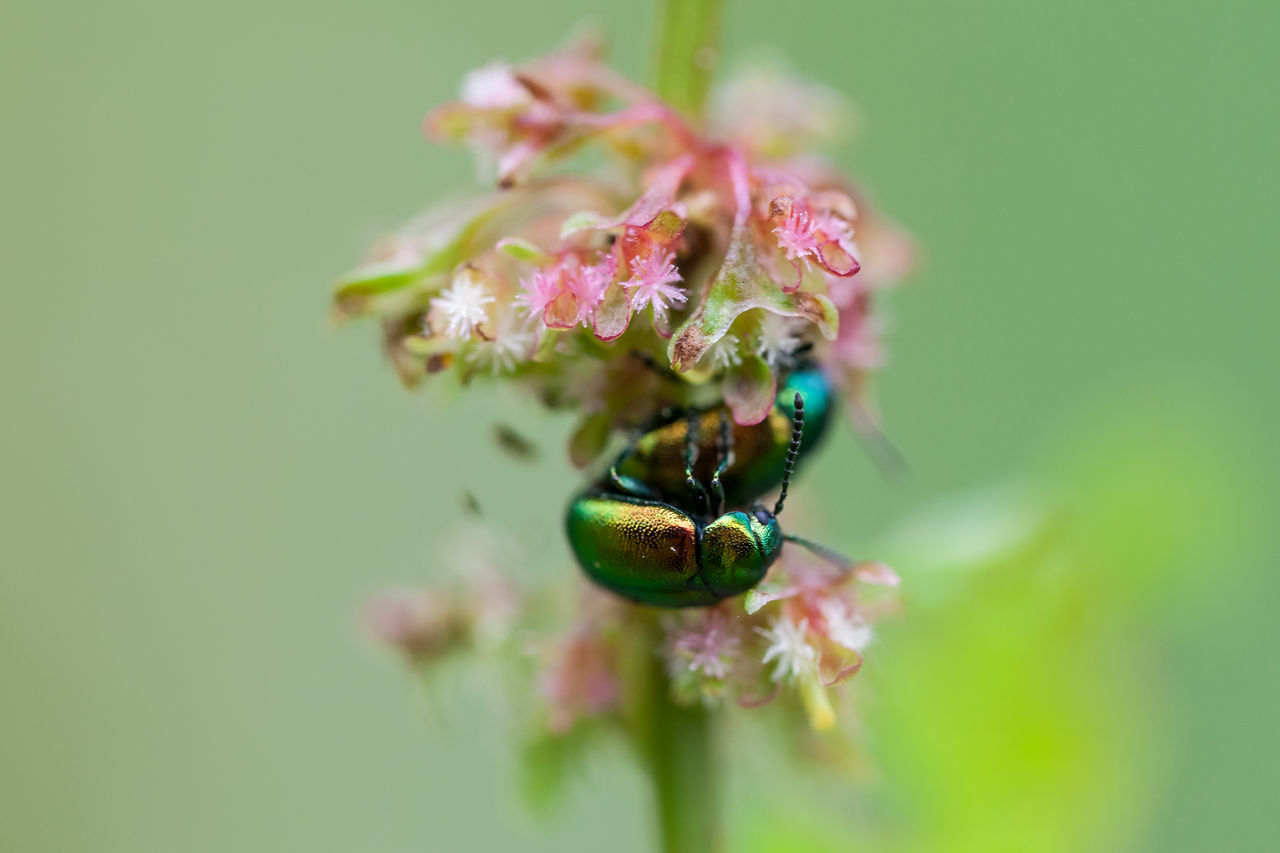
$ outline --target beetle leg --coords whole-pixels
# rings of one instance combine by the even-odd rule
[[[724,514],[726,499],[725,492],[721,479],[723,473],[732,462],[733,456],[733,435],[726,411],[722,409],[719,418],[719,433],[717,445],[718,459],[711,481],[711,489],[717,501],[717,514]]]
[[[702,502],[704,516],[710,514],[710,498],[706,489],[695,477],[693,467],[697,459],[698,427],[699,413],[695,410],[690,410],[687,421],[686,436],[685,469],[687,486],[697,494]]]
[[[637,438],[632,438],[616,459],[610,469],[608,477],[610,485],[621,493],[649,499],[658,499],[656,492],[637,478],[620,474],[619,469],[634,452]]]

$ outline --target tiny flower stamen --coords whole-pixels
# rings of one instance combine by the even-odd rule
[[[634,259],[631,264],[631,278],[622,284],[631,291],[631,305],[633,310],[640,311],[646,306],[651,306],[655,320],[664,320],[670,307],[686,303],[687,296],[683,288],[675,286],[674,282],[681,282],[683,278],[674,265],[675,252],[660,253],[655,251]]]
[[[873,630],[863,617],[856,613],[846,600],[838,597],[825,597],[818,602],[818,608],[825,629],[822,633],[833,642],[849,650],[860,653],[864,651],[873,639]]]
[[[728,676],[740,644],[740,639],[732,630],[728,617],[718,611],[709,611],[700,624],[682,629],[676,633],[672,648],[681,664],[687,660],[687,669],[711,679],[722,679]]]
[[[801,328],[793,319],[766,312],[761,322],[756,339],[756,352],[771,368],[790,365],[794,355],[804,343]]]
[[[444,315],[446,321],[445,332],[448,336],[458,338],[469,338],[478,325],[487,320],[487,311],[484,306],[495,302],[495,298],[487,293],[480,273],[472,268],[465,267],[456,274],[451,286],[430,301],[431,307]]]
[[[756,628],[757,632],[769,642],[761,661],[764,665],[775,662],[771,678],[775,681],[786,679],[799,680],[805,675],[817,672],[818,650],[807,639],[808,623],[806,619],[796,623],[789,616],[784,614],[773,621],[768,628]]]
[[[707,351],[704,356],[713,371],[720,372],[741,365],[743,358],[740,350],[741,341],[737,335],[732,333],[726,333],[714,344]]]

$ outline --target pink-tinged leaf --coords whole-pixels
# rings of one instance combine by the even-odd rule
[[[705,351],[726,334],[736,318],[748,310],[760,308],[782,316],[804,318],[815,324],[821,334],[829,340],[834,339],[838,329],[838,312],[833,303],[825,296],[802,291],[787,293],[770,279],[758,262],[744,227],[736,228],[725,261],[697,310],[676,330],[668,351],[673,369],[683,373],[695,366]]]
[[[499,158],[497,166],[498,187],[510,188],[523,180],[531,169],[535,160],[548,144],[543,140],[530,140],[513,145],[506,149]]]
[[[853,569],[853,576],[855,580],[868,584],[892,587],[899,587],[901,578],[887,565],[879,562],[863,562],[856,565]]]
[[[680,214],[672,210],[665,210],[651,220],[641,225],[626,225],[618,242],[626,269],[633,270],[637,261],[654,255],[665,256],[670,252],[674,252],[676,242],[683,233],[686,223]]]
[[[834,240],[825,243],[819,247],[818,252],[822,266],[833,275],[844,277],[852,276],[858,272],[860,268],[859,262],[845,247],[841,242]]]
[[[764,420],[772,410],[777,399],[776,377],[765,361],[759,356],[753,354],[743,359],[740,364],[730,369],[725,375],[722,388],[723,399],[730,409],[735,423],[745,426],[757,424]]]
[[[612,341],[619,337],[627,330],[631,317],[631,309],[629,296],[625,288],[615,283],[606,290],[603,299],[596,308],[593,323],[593,330],[596,337],[603,341]]]
[[[644,225],[651,222],[665,209],[673,204],[681,184],[693,165],[695,159],[690,155],[685,155],[654,170],[651,174],[648,187],[644,193],[615,224]]]
[[[673,243],[682,235],[686,225],[685,218],[675,208],[668,208],[659,212],[653,217],[642,224],[651,239],[663,246],[669,246]]]
[[[669,340],[672,335],[672,330],[669,318],[664,314],[653,317],[653,327],[655,332],[663,339]]]
[[[758,258],[762,268],[767,276],[787,293],[795,292],[802,286],[804,277],[804,265],[798,260],[787,258],[782,250],[775,247],[762,246]]]
[[[683,205],[675,201],[679,187],[694,163],[692,157],[686,155],[657,169],[647,190],[631,207],[615,218],[607,218],[591,211],[582,211],[567,218],[562,226],[561,238],[567,237],[584,230],[612,230],[627,226],[626,230],[646,229],[652,232],[651,238],[671,242],[682,233],[685,225]]]
[[[770,693],[760,698],[748,698],[744,696],[737,697],[736,701],[739,706],[748,709],[753,709],[761,707],[773,701],[779,695],[781,688],[781,682],[775,682]]]
[[[548,328],[555,329],[570,329],[577,325],[579,313],[578,298],[571,292],[564,290],[546,305],[543,314],[543,321]]]
[[[834,687],[848,680],[859,671],[863,663],[863,656],[856,651],[852,651],[853,661],[839,669],[829,681],[822,682],[824,687]]]

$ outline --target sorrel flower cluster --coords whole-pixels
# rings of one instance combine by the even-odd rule
[[[725,89],[710,121],[698,123],[603,66],[597,44],[582,40],[544,59],[516,67],[494,63],[466,76],[459,101],[431,110],[423,124],[429,139],[469,145],[497,187],[485,196],[432,209],[384,240],[366,264],[340,280],[334,301],[339,317],[378,317],[388,358],[408,386],[451,373],[464,384],[484,378],[520,383],[545,405],[581,413],[568,450],[575,465],[592,464],[618,434],[644,426],[661,410],[724,400],[738,424],[757,424],[773,409],[779,377],[802,362],[820,367],[861,426],[871,423],[865,380],[883,360],[873,299],[910,266],[909,242],[896,227],[874,213],[844,177],[805,152],[842,121],[832,93],[778,77],[749,77]],[[682,698],[712,701],[729,696],[748,703],[769,697],[775,684],[796,684],[816,726],[829,723],[830,709],[820,689],[855,672],[870,631],[849,590],[852,577],[889,582],[893,574],[878,566],[839,575],[789,551],[743,612],[742,600],[668,618],[670,673]],[[611,708],[610,628],[626,618],[627,605],[611,601],[596,607],[563,647],[576,664],[550,668],[543,685],[556,729],[569,725],[579,707],[598,714]],[[452,609],[383,604],[372,624],[416,659],[466,635],[472,619]],[[414,632],[415,613],[429,621],[446,640]]]
[[[429,139],[466,143],[495,175],[498,189],[490,195],[433,209],[382,241],[368,263],[343,278],[336,291],[336,310],[343,317],[372,315],[382,320],[388,356],[407,385],[450,370],[465,382],[483,374],[524,383],[548,404],[584,413],[572,456],[580,465],[597,456],[612,433],[644,423],[655,411],[714,395],[715,381],[740,423],[759,422],[773,404],[778,372],[793,366],[799,353],[823,366],[851,405],[865,405],[864,378],[883,360],[872,297],[902,276],[910,262],[909,244],[898,229],[873,213],[842,176],[816,160],[797,156],[826,125],[785,105],[796,100],[832,113],[834,104],[799,87],[763,89],[779,100],[751,99],[731,88],[721,119],[705,130],[601,64],[594,44],[585,41],[520,68],[495,63],[468,75],[461,100],[432,110],[423,123]],[[687,381],[671,383],[651,369],[656,362]]]
[[[499,534],[475,523],[465,525],[446,540],[441,556],[452,573],[432,588],[388,588],[369,600],[362,616],[366,628],[378,641],[398,650],[410,665],[428,668],[447,656],[464,651],[504,651],[536,661],[539,670],[531,689],[542,701],[539,713],[544,731],[563,736],[582,723],[622,719],[629,636],[640,618],[632,604],[587,586],[573,609],[572,625],[549,642],[532,625],[537,609],[551,609],[547,601],[537,601],[510,578],[520,559]],[[865,597],[859,586],[896,588],[899,579],[889,567],[875,562],[859,563],[850,571],[841,571],[804,550],[787,551],[763,584],[743,597],[710,607],[671,611],[662,616],[662,654],[675,701],[713,706],[732,702],[747,708],[762,706],[783,694],[799,699],[814,729],[827,730],[837,722],[828,691],[856,674],[873,636],[871,621],[895,603],[891,597]],[[524,695],[513,706],[528,705]]]

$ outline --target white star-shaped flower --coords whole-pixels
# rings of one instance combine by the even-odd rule
[[[469,267],[461,270],[456,274],[450,287],[431,300],[431,308],[442,313],[446,321],[445,333],[453,337],[470,338],[475,327],[487,319],[486,305],[496,301],[485,289],[482,276],[475,270]]]
[[[872,627],[845,601],[839,598],[825,598],[819,602],[819,610],[826,627],[825,635],[833,642],[849,650],[861,653],[873,639]]]
[[[774,620],[768,629],[756,628],[757,632],[770,643],[762,658],[764,664],[776,661],[771,677],[776,682],[788,677],[796,679],[817,669],[818,651],[808,640],[806,634],[808,626],[807,620],[796,623],[785,615]]]

